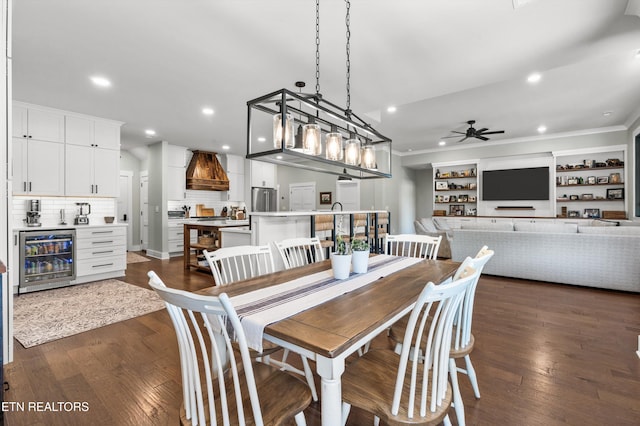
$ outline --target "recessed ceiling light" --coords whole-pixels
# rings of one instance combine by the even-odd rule
[[[545,133],[547,129],[547,127],[543,125],[540,125],[537,129],[538,132],[541,133]]]
[[[612,112],[610,111],[607,111],[603,112],[603,115],[604,117],[608,117],[612,115]]]
[[[280,155],[278,155],[277,154],[276,159],[281,160],[284,158]]]
[[[266,140],[266,138],[264,137],[258,137],[257,140],[259,142],[265,142]]]
[[[202,112],[204,115],[208,115],[210,116],[214,114],[214,110],[212,108],[208,107],[204,107],[202,110]]]
[[[99,76],[91,76],[90,79],[94,85],[101,87],[109,87],[111,86],[111,82],[107,78]]]
[[[536,72],[531,74],[527,77],[527,81],[532,84],[538,83],[541,79],[542,75],[541,74]]]
[[[442,140],[437,143],[441,146],[447,145],[446,144],[446,142]]]
[[[230,148],[230,146],[228,145],[223,145],[222,148],[224,150],[229,150]]]
[[[150,129],[146,129],[148,130],[145,130],[145,134],[149,136],[154,136],[156,134],[155,130]]]
[[[410,152],[414,151],[410,148],[406,151]]]
[[[390,106],[387,108],[387,112],[392,113],[396,112],[397,110],[398,109],[394,106]]]

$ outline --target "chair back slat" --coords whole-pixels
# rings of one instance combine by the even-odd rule
[[[149,284],[165,302],[168,311],[176,332],[181,362],[185,416],[194,425],[220,424],[226,425],[252,423],[246,419],[248,413],[256,424],[262,424],[262,414],[253,369],[245,336],[237,315],[226,294],[222,294],[218,297],[200,295],[167,287],[154,272],[148,273],[150,279]],[[233,348],[227,327],[233,329],[235,337],[239,344],[240,360],[241,368],[233,355]],[[249,393],[250,407],[244,407],[242,394]]]
[[[269,273],[274,272],[274,264],[271,249],[269,245],[259,246],[248,246],[241,246],[222,248],[211,252],[204,250],[203,253],[211,269],[216,285],[220,286],[262,275]]]
[[[471,274],[438,286],[428,283],[420,295],[410,315],[403,341],[391,411],[393,415],[397,415],[401,407],[407,412],[409,418],[426,416],[428,412],[435,412],[445,398],[448,384],[448,371],[453,321],[464,296],[465,291],[478,274],[476,270],[467,270]]]
[[[276,243],[275,244],[282,259],[286,269],[302,266],[324,260],[324,256],[320,241],[318,237],[314,237],[310,238],[296,238],[284,240]]]
[[[464,273],[464,269],[468,267],[472,268],[478,272],[476,279],[471,283],[465,293],[464,298],[460,306],[454,323],[455,329],[453,347],[456,351],[470,344],[473,314],[473,309],[476,291],[480,276],[484,267],[494,254],[493,250],[489,250],[485,245],[474,258],[468,257],[464,260],[454,276],[454,280]]]
[[[396,235],[386,234],[384,238],[384,252],[391,255],[400,256],[416,257],[429,259],[433,259],[437,258],[439,247],[443,236],[433,237],[427,235],[405,234],[400,234]]]

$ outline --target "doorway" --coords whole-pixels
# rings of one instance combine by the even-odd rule
[[[316,206],[315,199],[316,201],[316,186],[315,182],[309,182],[305,183],[289,184],[289,195],[290,211],[308,211],[315,210]]]
[[[119,184],[119,195],[117,199],[117,221],[129,225],[126,227],[127,237],[127,250],[131,251],[133,246],[132,211],[132,201],[133,179],[133,171],[120,171]]]
[[[149,225],[149,212],[148,189],[148,171],[142,171],[140,174],[140,242],[142,250],[146,250],[148,245]]]

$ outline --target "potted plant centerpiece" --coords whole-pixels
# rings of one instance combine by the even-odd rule
[[[351,266],[351,260],[352,256],[351,249],[348,243],[344,240],[344,236],[342,230],[342,217],[340,220],[337,232],[336,243],[336,250],[330,255],[333,274],[336,279],[345,279],[349,277]]]
[[[353,273],[366,273],[368,269],[368,263],[370,247],[368,242],[364,239],[352,237],[352,241],[351,246],[352,251]]]

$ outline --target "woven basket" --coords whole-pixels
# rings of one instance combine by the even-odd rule
[[[198,239],[198,243],[202,245],[209,245],[209,246],[214,244],[214,237],[210,236],[199,236]]]

